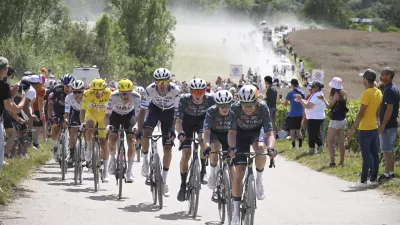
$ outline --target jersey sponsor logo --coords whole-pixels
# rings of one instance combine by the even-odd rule
[[[97,109],[104,109],[106,106],[103,104],[97,104],[91,103],[91,107]]]

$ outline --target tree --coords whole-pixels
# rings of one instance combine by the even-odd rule
[[[339,27],[347,27],[349,17],[346,5],[343,0],[308,0],[305,5],[303,11],[306,17],[308,17],[314,20],[319,23],[324,23]]]

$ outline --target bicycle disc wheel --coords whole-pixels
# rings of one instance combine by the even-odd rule
[[[192,217],[195,218],[196,218],[198,209],[199,201],[199,195],[201,186],[200,173],[200,165],[199,160],[196,160],[195,163],[193,171],[194,172],[192,181],[193,183],[192,191],[191,195],[193,202],[192,201],[193,207],[193,212]]]
[[[224,188],[224,182],[223,178],[224,178],[222,170],[218,170],[217,179],[217,189],[216,191],[218,199],[218,209],[221,223],[224,223],[226,214],[226,206]]]
[[[120,146],[118,157],[118,177],[119,183],[119,199],[123,198],[122,197],[122,189],[124,173],[124,155],[123,142]]]
[[[155,181],[157,192],[156,198],[157,196],[158,198],[159,206],[159,210],[163,208],[163,179],[161,173],[161,164],[160,159],[158,154],[157,152],[154,156],[154,169]]]
[[[67,168],[66,167],[66,140],[65,140],[66,138],[64,134],[62,134],[61,137],[61,168],[62,176],[62,180],[65,180],[65,176]]]
[[[96,192],[100,189],[99,176],[99,168],[98,164],[99,159],[98,154],[98,143],[97,145],[96,141],[93,141],[92,162],[92,167],[94,175],[94,184],[95,192]]]
[[[227,223],[228,225],[231,224],[232,215],[233,205],[231,187],[232,189],[231,183],[230,172],[228,167],[225,167],[223,170],[224,175],[223,178],[223,183],[224,183],[223,187],[223,192],[224,200],[226,205]]]
[[[247,188],[247,194],[245,199],[246,205],[246,213],[244,216],[244,224],[247,225],[252,225],[254,224],[255,206],[256,201],[255,190],[255,184],[254,177],[255,176],[251,175],[248,177]]]

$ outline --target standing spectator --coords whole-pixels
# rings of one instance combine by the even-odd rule
[[[293,52],[293,48],[291,44],[289,47],[289,53],[291,56]]]
[[[299,70],[301,77],[303,81],[305,80],[304,77],[304,64],[302,60],[303,59],[299,59]]]
[[[314,154],[316,144],[318,148],[316,152],[321,153],[323,150],[323,143],[320,130],[321,126],[325,119],[325,104],[318,96],[322,95],[321,89],[324,88],[324,85],[318,81],[314,81],[311,86],[313,94],[310,97],[308,101],[307,101],[300,96],[296,96],[296,101],[301,103],[305,110],[305,115],[308,121],[307,131],[308,133],[308,139],[309,149],[308,154]]]
[[[294,50],[293,55],[295,64],[296,62],[297,64],[297,54]]]
[[[276,114],[277,110],[276,108],[277,96],[277,92],[276,88],[273,84],[273,81],[271,76],[265,76],[264,78],[266,89],[265,100],[267,104],[270,111],[270,116],[273,128],[276,133],[275,134],[277,140],[278,138],[278,128],[276,122]]]
[[[330,167],[336,166],[335,159],[335,154],[334,143],[336,138],[338,143],[340,151],[340,160],[339,165],[344,165],[345,145],[345,130],[347,122],[346,117],[348,110],[346,105],[347,101],[347,94],[343,90],[342,79],[338,77],[334,77],[329,84],[331,90],[329,98],[329,102],[325,99],[323,95],[317,96],[324,101],[326,106],[331,110],[329,114],[331,118],[328,128],[327,138],[329,154],[330,154]]]
[[[373,86],[376,79],[376,72],[370,68],[363,73],[363,84],[366,86],[366,90],[362,93],[360,102],[361,104],[360,109],[351,129],[348,134],[348,140],[352,139],[357,126],[359,125],[358,139],[362,157],[362,170],[360,183],[358,182],[350,186],[350,188],[363,188],[367,187],[368,172],[371,167],[371,176],[370,181],[372,186],[377,184],[377,177],[379,169],[378,142],[378,122],[377,115],[379,115],[379,109],[382,99],[382,94],[380,90]],[[371,162],[371,157],[372,159],[372,165]]]
[[[42,80],[40,76],[38,75],[32,75],[30,78],[30,82],[36,91],[36,97],[34,101],[33,100],[32,108],[37,118],[39,118],[39,121],[33,121],[33,127],[37,131],[33,133],[33,145],[35,148],[39,148],[39,134],[43,133],[45,131],[43,121],[45,120],[44,115],[44,99],[46,90],[43,86]],[[50,114],[49,117],[51,117]]]
[[[3,57],[0,57],[0,144],[0,174],[1,172],[3,167],[4,157],[4,138],[3,123],[4,119],[2,115],[5,111],[6,110],[10,112],[16,113],[20,113],[24,104],[25,99],[24,98],[24,94],[22,93],[21,95],[22,99],[20,103],[18,105],[14,104],[11,97],[11,93],[10,86],[7,81],[6,77],[8,72],[9,64],[7,59]]]
[[[380,124],[378,131],[380,139],[380,144],[381,150],[384,154],[385,158],[385,169],[384,173],[380,176],[378,180],[380,183],[388,180],[394,177],[394,165],[395,163],[393,150],[395,146],[396,142],[396,137],[398,126],[398,121],[399,105],[400,97],[399,90],[396,84],[393,83],[394,73],[393,69],[387,67],[382,70],[380,77],[381,82],[384,84],[383,98],[381,104],[379,116]]]
[[[281,100],[280,101],[282,104],[287,105],[290,101],[290,109],[287,117],[287,121],[288,127],[290,131],[290,135],[292,143],[292,149],[296,149],[295,144],[297,138],[299,143],[298,147],[302,149],[302,144],[303,138],[301,130],[301,124],[303,116],[303,107],[300,103],[295,101],[295,96],[299,95],[303,100],[305,97],[305,95],[303,91],[299,88],[299,83],[297,79],[292,79],[291,82],[291,87],[293,90],[287,94],[286,99],[285,101]]]

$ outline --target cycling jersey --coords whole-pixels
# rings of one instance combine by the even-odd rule
[[[192,96],[190,93],[188,94],[183,94],[180,99],[177,112],[176,119],[183,119],[184,115],[195,116],[204,116],[206,112],[207,109],[215,104],[214,96],[211,94],[207,93],[204,95],[204,99],[202,103],[201,104],[197,104],[193,103]]]
[[[81,107],[81,103],[80,102],[78,103],[75,99],[72,93],[71,93],[69,94],[68,94],[65,100],[65,112],[68,113],[69,113],[71,109],[73,110],[80,111]]]
[[[48,97],[49,102],[53,104],[53,117],[56,117],[57,119],[57,123],[61,122],[63,119],[65,108],[65,99],[68,94],[64,90],[64,86],[62,85],[56,85],[49,95],[49,99]]]
[[[217,132],[227,132],[229,129],[229,125],[233,115],[231,111],[230,111],[228,115],[224,116],[220,115],[219,111],[218,113],[218,108],[214,105],[207,109],[205,118],[204,122],[204,126],[203,129],[206,130],[211,130]]]
[[[165,94],[166,95],[161,96],[157,89],[157,85],[155,83],[151,83],[146,89],[146,93],[141,102],[141,108],[145,109],[149,108],[150,102],[154,104],[157,107],[163,110],[174,108],[176,109],[178,108],[179,100],[180,88],[179,90],[178,86],[173,83],[169,83],[168,89],[170,90]]]
[[[134,114],[137,118],[139,111],[141,102],[141,98],[139,93],[133,91],[128,101],[125,105],[122,101],[122,96],[118,90],[111,94],[108,102],[106,110],[106,114],[112,114],[112,112],[114,112],[120,115],[125,115],[129,113],[134,110],[135,110],[135,114]]]
[[[240,104],[240,101],[235,102],[231,107],[231,111],[233,115],[230,123],[229,130],[236,130],[239,128],[245,130],[251,130],[262,126],[265,132],[272,131],[272,125],[271,120],[269,115],[269,111],[268,107],[265,102],[259,99],[257,105],[256,111],[258,111],[254,114],[249,116],[244,113]]]
[[[97,98],[95,94],[95,90],[90,89],[85,91],[83,94],[83,96],[81,108],[83,110],[91,111],[92,113],[96,113],[104,115],[109,98],[111,94],[111,90],[107,88],[103,91],[103,95],[99,98]]]

